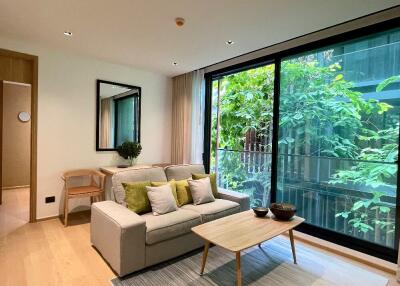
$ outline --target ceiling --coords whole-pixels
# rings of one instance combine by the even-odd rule
[[[124,87],[121,86],[104,83],[100,83],[100,97],[102,98],[106,98],[116,96],[116,95],[124,93],[130,90],[132,90],[131,89]]]
[[[400,0],[338,0],[332,1],[318,0],[157,0],[36,0],[0,0],[0,36],[33,42],[83,55],[90,56],[115,63],[124,64],[147,70],[159,72],[171,76],[190,71],[317,30],[400,4]],[[183,17],[187,20],[183,28],[178,28],[173,20],[177,17]],[[67,30],[73,32],[73,36],[68,38],[62,34]],[[233,40],[236,44],[228,46],[224,43],[228,40]],[[178,66],[173,66],[172,62],[177,62]]]

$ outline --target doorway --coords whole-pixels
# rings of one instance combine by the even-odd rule
[[[36,222],[37,164],[37,100],[38,78],[38,57],[31,55],[0,49],[0,123],[2,127],[0,133],[0,214],[2,218],[2,226],[9,228],[27,221]]]
[[[29,221],[29,203],[30,181],[30,148],[31,126],[30,116],[31,106],[31,85],[27,84],[5,81],[1,82],[2,89],[1,93],[3,106],[0,112],[2,119],[2,133],[3,131],[1,156],[2,160],[2,204],[0,211],[3,215],[0,233],[8,233]]]

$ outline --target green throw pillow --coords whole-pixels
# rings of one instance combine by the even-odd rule
[[[179,181],[175,181],[176,185],[176,189],[178,201],[178,205],[179,207],[184,205],[187,204],[193,203],[193,199],[191,194],[187,180],[181,180]]]
[[[216,175],[215,173],[209,174],[202,174],[198,173],[194,174],[193,172],[192,177],[192,179],[195,180],[202,179],[208,177],[210,178],[210,180],[212,191],[214,197],[216,198],[220,197],[218,195],[218,189],[216,179]]]
[[[165,182],[151,182],[151,186],[156,187],[161,186],[166,184],[170,184],[172,192],[173,195],[178,206],[179,206],[179,203],[177,195],[176,184],[176,182],[173,178],[171,181]]]
[[[152,211],[150,202],[148,198],[147,193],[146,186],[151,186],[150,181],[142,181],[144,182],[126,183],[122,183],[125,190],[125,201],[127,204],[128,209],[133,211],[138,214],[150,212]]]

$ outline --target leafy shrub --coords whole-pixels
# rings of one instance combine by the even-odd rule
[[[139,156],[141,152],[142,148],[140,143],[133,142],[129,141],[125,141],[123,144],[117,147],[117,151],[119,155],[125,159],[127,159],[129,160],[131,165],[133,165],[133,160]]]

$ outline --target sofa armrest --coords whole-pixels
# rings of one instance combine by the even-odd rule
[[[112,201],[104,201],[91,204],[91,242],[93,245],[119,276],[123,276],[137,270],[141,269],[145,267],[145,245],[146,227],[145,220],[140,216],[126,208]]]
[[[223,199],[232,201],[240,204],[240,211],[245,211],[250,209],[250,198],[248,195],[234,191],[229,190],[221,188],[218,188],[218,193],[220,198]]]

